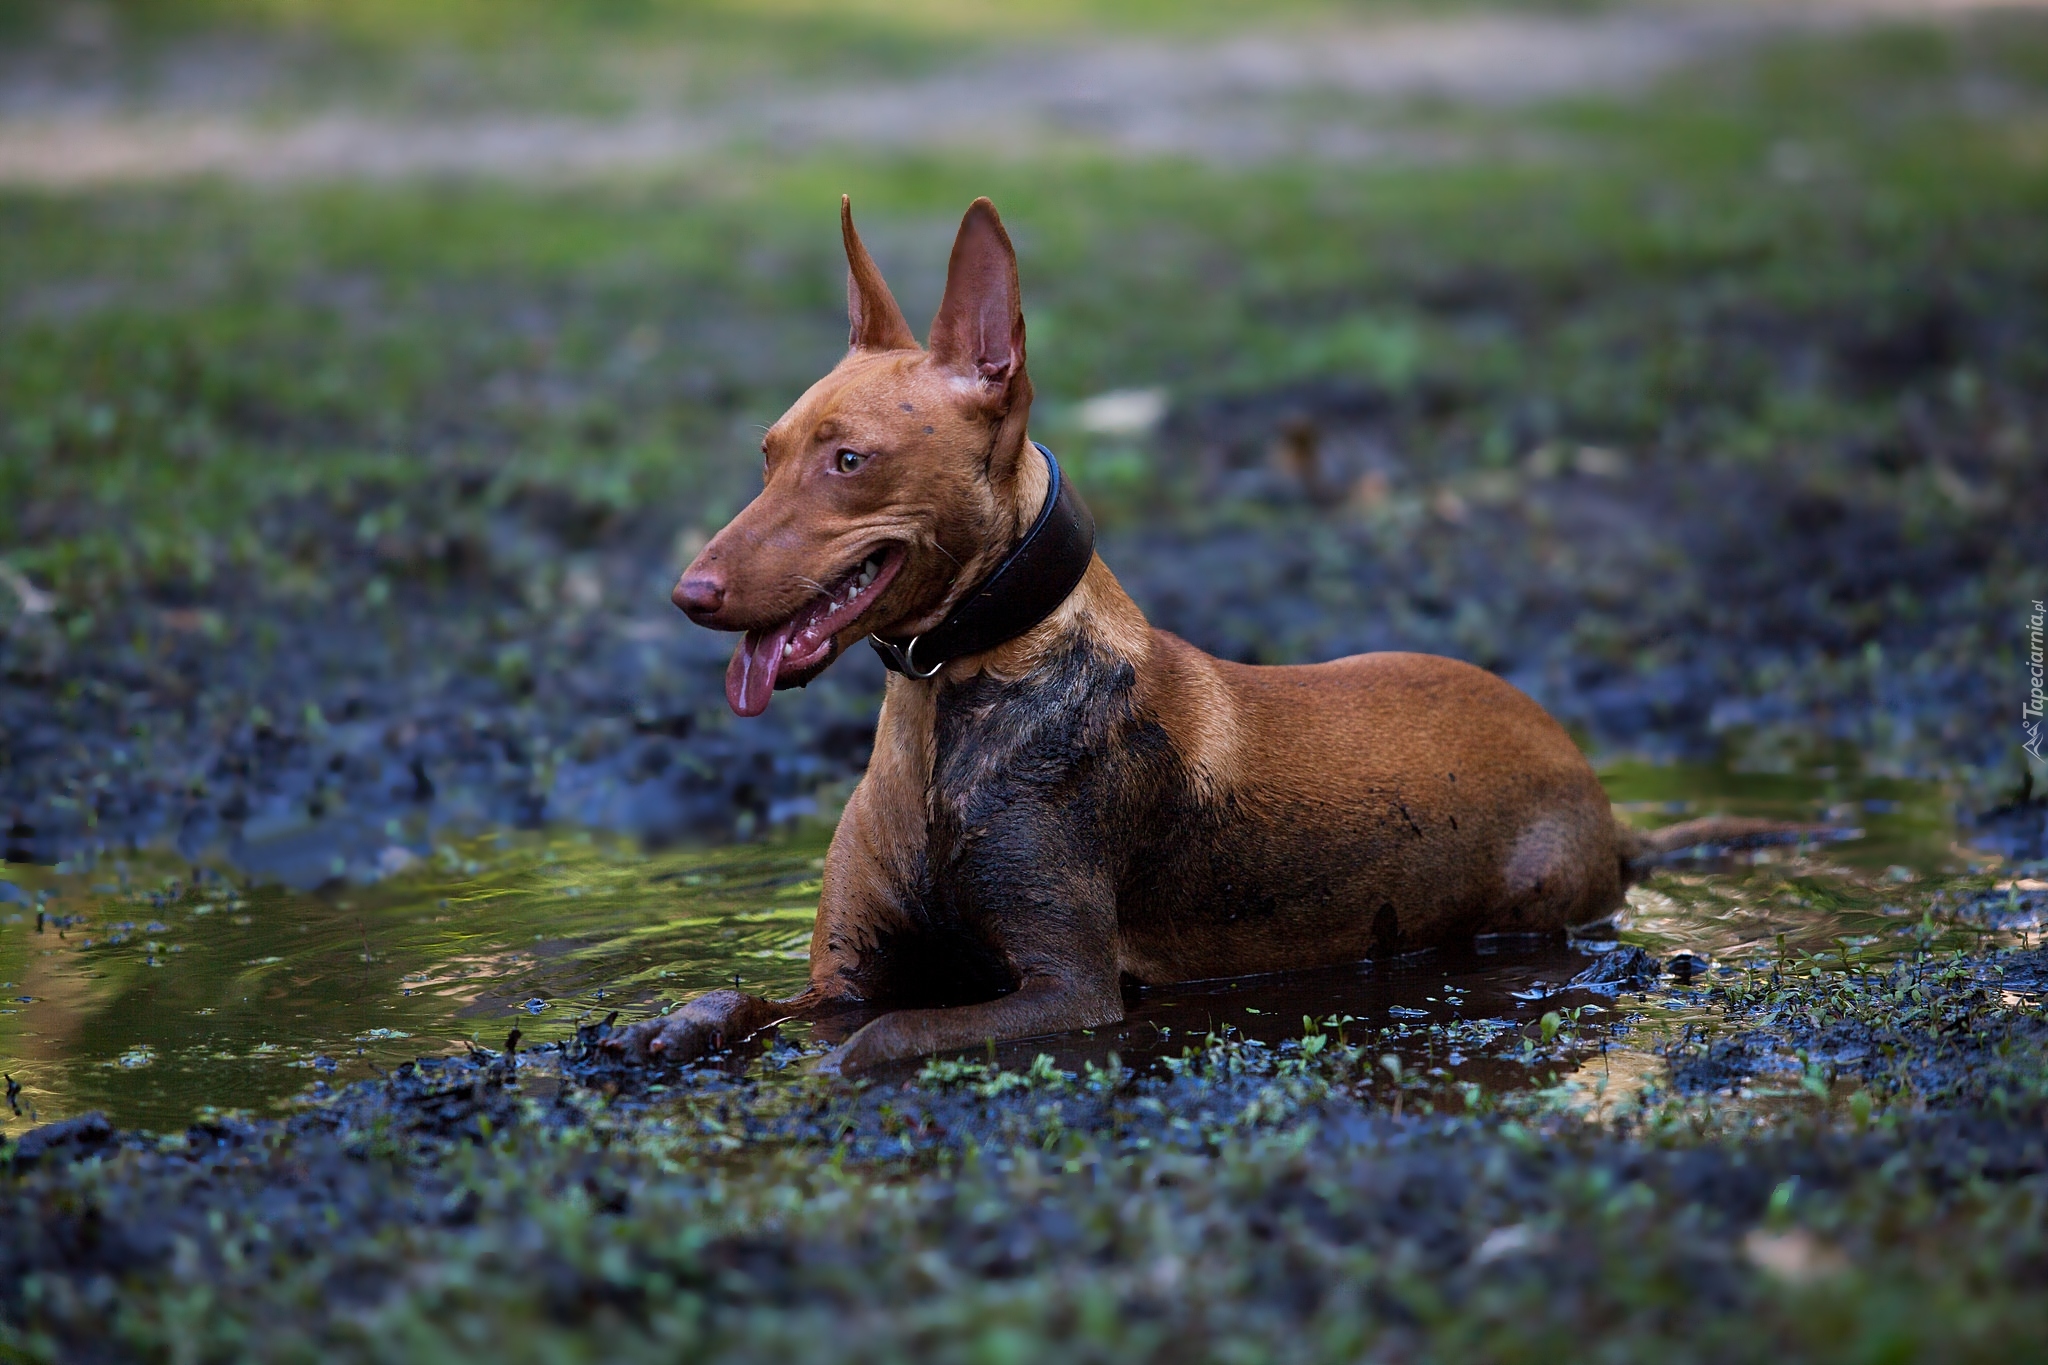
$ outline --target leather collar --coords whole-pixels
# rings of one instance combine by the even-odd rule
[[[871,634],[870,641],[888,669],[912,678],[929,679],[948,661],[994,648],[1029,631],[1050,616],[1079,584],[1093,558],[1094,522],[1088,508],[1066,480],[1052,451],[1033,441],[1049,467],[1050,481],[1046,499],[1033,525],[1002,563],[955,607],[938,626],[908,639],[888,639]]]

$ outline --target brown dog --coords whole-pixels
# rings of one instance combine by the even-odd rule
[[[1341,963],[1494,931],[1559,931],[1611,915],[1634,871],[1659,849],[1693,842],[1697,825],[1646,838],[1618,825],[1594,772],[1562,728],[1524,694],[1486,671],[1447,658],[1391,652],[1291,668],[1224,663],[1151,626],[1098,557],[1079,502],[1053,493],[1058,467],[1025,437],[1031,399],[1015,254],[992,205],[983,198],[964,215],[928,350],[920,348],[842,206],[851,324],[850,353],[767,431],[763,492],[709,543],[677,584],[673,600],[699,625],[747,633],[728,674],[728,699],[741,716],[760,713],[776,688],[802,685],[866,635],[897,641],[871,762],[830,844],[806,990],[780,1002],[720,990],[625,1031],[614,1047],[686,1060],[776,1021],[853,1004],[888,1007],[825,1060],[844,1072],[947,1049],[1112,1023],[1123,1017],[1121,982],[1162,983]],[[1065,536],[1021,584],[1008,561]],[[979,632],[957,630],[962,613],[1000,597]]]

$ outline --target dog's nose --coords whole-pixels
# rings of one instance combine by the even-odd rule
[[[686,574],[679,580],[671,594],[673,603],[694,621],[704,623],[722,608],[726,585],[715,575],[701,574]]]

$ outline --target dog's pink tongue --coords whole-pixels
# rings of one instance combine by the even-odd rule
[[[726,680],[726,692],[731,710],[743,717],[758,716],[766,710],[771,699],[783,649],[795,629],[792,621],[768,633],[749,631],[736,650],[728,669]]]

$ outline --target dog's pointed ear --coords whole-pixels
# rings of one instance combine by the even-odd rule
[[[1014,248],[992,204],[986,197],[976,199],[966,212],[953,247],[944,297],[930,331],[929,348],[935,360],[951,371],[978,384],[983,405],[998,412],[1007,409],[1019,391],[1024,369],[1025,331]]]
[[[851,348],[880,350],[917,349],[918,343],[880,272],[854,227],[849,196],[842,195],[842,234],[849,267],[847,290]]]

